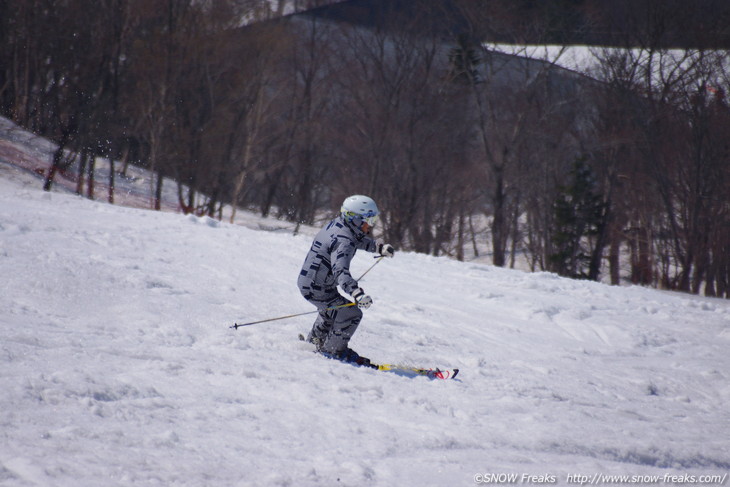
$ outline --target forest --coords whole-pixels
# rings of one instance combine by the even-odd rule
[[[663,37],[683,20],[680,12],[650,1],[641,22],[611,46],[590,48],[591,58],[581,70],[566,70],[559,62],[568,45],[542,51],[521,46],[520,39],[554,35],[562,17],[522,23],[509,48],[484,42],[485,32],[500,31],[500,21],[515,25],[514,11],[483,8],[483,1],[455,0],[447,8],[432,0],[415,0],[408,16],[385,10],[368,26],[330,20],[306,9],[324,2],[243,0],[5,0],[0,3],[0,115],[58,144],[42,184],[50,191],[59,172],[74,172],[78,194],[114,203],[114,178],[123,176],[128,164],[143,166],[157,175],[150,192],[151,207],[159,210],[163,179],[176,180],[181,211],[220,218],[225,204],[309,226],[334,212],[349,193],[371,195],[381,208],[380,233],[397,248],[460,259],[487,254],[495,267],[518,265],[574,278],[636,284],[730,299],[730,125],[728,49],[702,47],[668,48]],[[94,194],[95,159],[108,158],[115,166],[105,195]],[[727,23],[707,25],[703,37],[726,35]],[[431,29],[434,17],[460,28],[449,31]]]

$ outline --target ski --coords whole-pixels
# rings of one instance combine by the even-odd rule
[[[430,369],[420,368],[408,366],[389,364],[369,364],[373,368],[383,371],[391,372],[399,375],[408,377],[425,376],[431,379],[439,379],[444,380],[456,378],[459,372],[459,369],[438,369],[440,368]]]
[[[342,362],[358,367],[364,367],[386,372],[393,373],[397,375],[411,378],[421,376],[427,377],[432,380],[440,380],[455,379],[459,372],[458,368],[451,369],[429,368],[422,368],[405,365],[389,364],[377,364],[373,363],[359,364],[352,362]],[[302,341],[306,341],[305,337],[301,333],[298,340]],[[320,354],[333,360],[335,359],[324,354]]]

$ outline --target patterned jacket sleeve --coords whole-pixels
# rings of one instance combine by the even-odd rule
[[[358,233],[344,223],[340,220],[334,220],[332,228],[334,231],[331,235],[332,239],[328,250],[331,264],[331,271],[336,283],[348,294],[352,294],[359,287],[358,283],[352,276],[350,270],[350,264],[357,250],[364,250],[370,252],[376,252],[376,243],[374,239],[362,233]]]
[[[368,252],[376,252],[377,246],[377,241],[372,238],[367,236],[363,236],[360,240],[356,241],[356,248],[359,249],[364,250]]]
[[[352,276],[350,272],[350,263],[355,254],[356,248],[356,243],[348,239],[338,239],[332,254],[332,272],[336,279],[337,284],[347,293],[351,294],[359,287],[357,282]]]

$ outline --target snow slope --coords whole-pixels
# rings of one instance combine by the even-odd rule
[[[543,475],[534,479],[518,477],[517,484],[544,479],[560,486],[593,475],[661,476],[683,475],[720,485],[730,470],[730,302],[632,287],[614,287],[406,253],[378,264],[361,283],[375,299],[351,345],[374,361],[461,368],[460,381],[431,381],[353,367],[319,357],[295,338],[309,329],[313,315],[232,330],[232,324],[311,310],[294,285],[311,237],[255,230],[207,219],[114,206],[60,193],[44,193],[6,167],[0,170],[0,486],[469,486],[496,479],[491,474]],[[372,254],[358,253],[353,272],[357,276],[373,263]]]

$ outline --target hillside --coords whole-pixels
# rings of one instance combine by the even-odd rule
[[[256,230],[203,218],[114,206],[60,193],[46,193],[24,182],[27,175],[3,165],[0,174],[0,252],[2,325],[0,329],[0,483],[4,486],[322,486],[470,485],[493,478],[486,474],[535,474],[562,486],[579,475],[690,476],[724,483],[730,466],[730,355],[730,302],[632,287],[612,287],[403,252],[377,266],[361,283],[375,300],[353,341],[353,348],[377,361],[460,368],[459,381],[430,381],[352,367],[317,356],[295,337],[310,327],[312,315],[232,330],[234,321],[261,319],[311,310],[296,289],[295,280],[310,237]],[[359,253],[353,269],[356,276],[372,264],[372,256]]]

